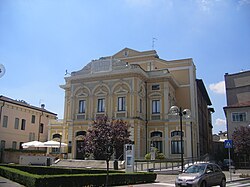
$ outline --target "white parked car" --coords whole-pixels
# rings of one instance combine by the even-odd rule
[[[181,172],[176,179],[175,186],[178,187],[188,186],[189,187],[208,187],[216,185],[220,185],[221,187],[225,187],[226,185],[226,179],[225,175],[217,164],[211,163],[200,163],[189,166],[182,174]]]

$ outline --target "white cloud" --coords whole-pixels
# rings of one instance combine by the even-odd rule
[[[210,8],[212,1],[210,0],[196,0],[197,3],[201,9],[202,10],[206,12],[210,10]]]
[[[209,85],[209,89],[214,92],[220,94],[225,94],[225,82],[223,81],[219,81],[221,82],[211,84]]]
[[[239,0],[238,2],[239,6],[248,5],[250,5],[250,0]]]
[[[222,126],[222,125],[226,125],[226,120],[218,118],[217,118],[215,122],[215,125]]]

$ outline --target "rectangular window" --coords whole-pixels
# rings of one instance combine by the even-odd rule
[[[29,141],[32,141],[32,133],[30,131],[29,136]]]
[[[118,97],[118,111],[125,111],[125,97]]]
[[[22,144],[25,142],[20,142],[19,145],[19,149],[22,150],[23,149]]]
[[[44,125],[45,124],[41,123],[39,128],[39,132],[42,133],[43,133],[44,129]]]
[[[85,113],[86,101],[84,100],[80,100],[79,103],[79,113]]]
[[[235,122],[242,122],[246,121],[246,113],[244,112],[240,113],[232,113],[232,121]]]
[[[8,116],[4,116],[3,119],[3,127],[7,128],[8,124]]]
[[[30,132],[29,135],[29,141],[34,141],[35,139],[35,133]]]
[[[32,115],[31,122],[33,125],[35,122],[35,115]]]
[[[181,154],[181,141],[179,140],[174,140],[176,141],[171,141],[171,154]],[[182,142],[182,147],[183,147],[183,143]],[[183,153],[184,153],[184,149],[183,149]]]
[[[21,130],[25,130],[26,120],[24,119],[22,119],[21,126]]]
[[[105,99],[98,99],[98,105],[97,112],[104,112],[105,110]]]
[[[19,118],[15,118],[14,130],[15,129],[19,129]]]
[[[140,113],[142,113],[142,99],[140,99]]]
[[[154,85],[152,85],[152,90],[160,90],[160,85],[158,84]]]
[[[6,144],[5,140],[1,140],[0,147],[0,149],[5,149],[5,142]]]
[[[14,141],[12,143],[12,149],[16,149],[17,147],[17,143],[18,142]]]
[[[156,114],[160,113],[160,100],[153,100],[152,103],[152,114]]]

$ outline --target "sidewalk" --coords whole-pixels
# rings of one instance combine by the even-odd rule
[[[0,177],[0,187],[26,187],[20,184],[5,178],[1,176]]]
[[[167,171],[155,171],[153,172],[157,173],[157,177],[156,181],[160,183],[172,183],[174,184],[177,175],[177,171],[173,171],[173,172],[169,170],[165,170]],[[22,185],[10,180],[5,178],[1,176],[0,177],[0,187],[26,187]],[[232,181],[242,180],[245,178],[242,178],[238,177],[242,174],[249,174],[250,176],[250,170],[246,170],[240,169],[241,170],[236,170],[236,172],[234,173],[232,173]],[[228,171],[224,171],[224,172],[226,176],[226,181],[229,182],[230,182],[230,174]]]

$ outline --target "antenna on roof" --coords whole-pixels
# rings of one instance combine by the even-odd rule
[[[5,73],[5,68],[3,64],[0,64],[0,79]]]
[[[154,37],[152,39],[152,49],[154,49],[155,43],[155,41],[158,39]]]

